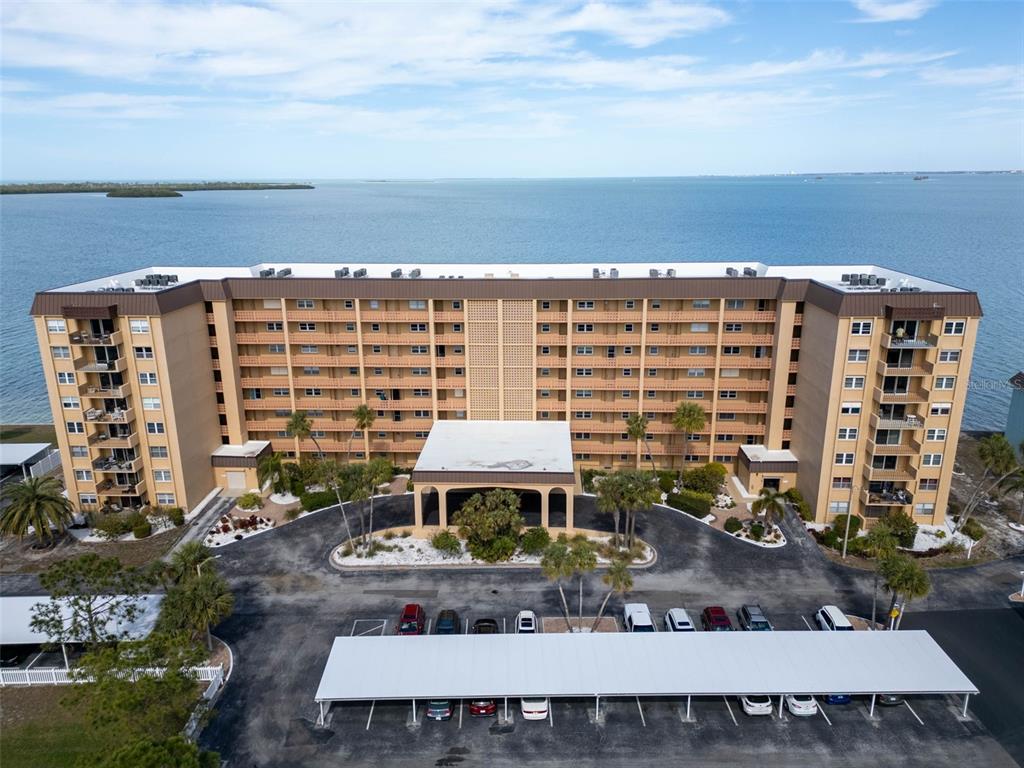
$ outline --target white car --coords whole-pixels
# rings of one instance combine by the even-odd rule
[[[854,628],[843,612],[837,606],[831,605],[825,605],[815,613],[816,622],[823,631],[853,631]]]
[[[818,706],[816,701],[813,696],[805,695],[785,695],[785,706],[792,715],[802,717],[815,715],[818,711]]]
[[[664,623],[667,630],[673,632],[694,632],[695,628],[687,612],[681,608],[671,608],[665,614],[664,619]]]
[[[517,615],[515,619],[515,633],[520,634],[535,634],[537,631],[537,619],[535,613],[530,610],[522,610]]]
[[[749,716],[753,716],[772,715],[773,707],[772,699],[766,695],[748,695],[746,696],[741,696],[740,700],[744,713]]]
[[[545,697],[541,698],[521,698],[521,712],[524,720],[545,720],[548,716],[548,699]]]
[[[656,630],[651,618],[651,614],[647,605],[642,603],[628,603],[624,605],[624,610],[623,614],[625,627],[627,632],[655,632]]]

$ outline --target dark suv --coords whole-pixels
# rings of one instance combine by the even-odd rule
[[[459,634],[459,628],[460,624],[458,614],[453,610],[446,609],[439,612],[435,626],[435,634],[442,635],[450,635]]]
[[[423,635],[425,627],[425,612],[421,605],[415,603],[406,605],[403,610],[398,624],[397,633],[400,635]]]
[[[500,634],[499,626],[496,620],[492,619],[479,619],[474,623],[472,631],[473,634]]]
[[[720,606],[710,606],[702,610],[701,619],[702,626],[705,631],[732,631],[733,627],[729,618],[724,608]]]
[[[743,630],[754,631],[771,631],[773,628],[760,606],[751,604],[742,606],[737,613],[740,626]]]

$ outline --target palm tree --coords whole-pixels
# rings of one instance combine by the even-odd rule
[[[184,544],[171,554],[168,571],[174,584],[181,584],[200,576],[203,565],[213,559],[209,550],[200,541],[191,541]]]
[[[646,472],[637,470],[623,470],[625,487],[623,494],[623,501],[627,514],[626,546],[631,549],[635,542],[636,522],[639,511],[648,509],[654,504],[661,501],[661,491],[656,476]]]
[[[573,570],[568,543],[563,535],[548,545],[542,556],[540,565],[543,575],[550,581],[557,585],[562,603],[564,616],[568,630],[571,634],[573,630],[569,616],[568,608],[562,584],[563,580],[570,578],[573,574]]]
[[[614,535],[611,543],[617,548],[621,546],[620,539],[620,527],[622,507],[622,497],[623,487],[622,476],[616,472],[601,478],[597,486],[597,499],[596,504],[599,511],[605,514],[612,514],[614,522]]]
[[[912,600],[922,598],[928,595],[930,591],[930,579],[927,572],[916,560],[910,560],[910,564],[907,568],[902,585],[903,605],[895,627],[898,631],[901,625],[903,617],[906,613]]]
[[[318,453],[323,453],[317,440],[312,434],[312,423],[305,411],[297,411],[291,413],[286,424],[286,430],[288,435],[301,440],[311,438],[313,441]]]
[[[226,581],[213,571],[202,572],[196,579],[189,582],[185,588],[185,594],[187,625],[196,632],[205,631],[207,649],[212,651],[212,640],[210,628],[231,614],[234,602],[233,596]]]
[[[341,481],[339,465],[333,461],[323,461],[319,467],[319,471],[322,482],[328,487],[334,490],[339,509],[342,516],[344,525],[346,530],[347,540],[351,542],[353,538],[347,516],[345,505],[342,500],[340,492]]]
[[[373,538],[374,499],[379,485],[391,479],[393,472],[393,467],[389,461],[381,456],[370,460],[365,466],[364,476],[369,494],[369,521],[367,546],[371,545]]]
[[[578,580],[579,605],[578,610],[578,631],[582,632],[583,604],[583,584],[585,575],[596,568],[597,562],[595,548],[592,542],[583,534],[577,534],[571,541],[569,551],[570,562],[573,574]]]
[[[354,424],[353,429],[350,433],[347,448],[346,463],[350,462],[351,448],[351,444],[355,431],[365,432],[371,428],[375,420],[375,413],[365,404],[360,404],[353,411]]]
[[[288,490],[287,477],[284,467],[284,454],[280,452],[272,452],[262,457],[257,464],[257,478],[261,489],[269,483],[273,492],[278,493]]]
[[[704,428],[706,421],[706,414],[702,407],[696,403],[686,402],[681,402],[677,407],[672,419],[673,427],[683,433],[683,448],[682,455],[684,469],[688,452],[689,435]]]
[[[785,497],[776,489],[768,487],[763,487],[751,506],[751,511],[755,516],[764,515],[766,533],[770,533],[776,517],[781,518],[785,511]]]
[[[1002,485],[1002,491],[1014,494],[1020,494],[1020,511],[1017,523],[1019,525],[1024,524],[1024,472],[1018,472],[1005,479]],[[1024,444],[1022,444],[1022,453],[1024,453]]]
[[[873,593],[871,623],[872,630],[876,625],[878,588],[879,584],[879,571],[881,563],[884,559],[895,555],[897,551],[898,540],[889,523],[883,519],[876,522],[869,530],[864,539],[866,552],[875,559],[873,566]]]
[[[646,453],[650,459],[652,470],[656,475],[656,468],[653,457],[651,453],[647,437],[648,420],[642,413],[636,413],[630,415],[627,419],[627,433],[630,438],[636,440],[641,440],[644,446]]]
[[[355,505],[359,511],[360,533],[358,541],[360,545],[365,544],[366,540],[366,526],[364,505],[372,496],[368,485],[365,480],[365,469],[359,480],[352,487],[348,497],[347,501]]]
[[[880,573],[885,580],[884,587],[891,595],[889,613],[890,617],[898,601],[902,595],[904,604],[901,616],[910,600],[927,595],[930,590],[930,585],[927,574],[917,561],[904,554],[893,554],[883,559],[879,566]]]
[[[978,456],[985,469],[982,477],[961,513],[956,530],[961,530],[984,498],[994,489],[1013,477],[1024,472],[1024,466],[1017,462],[1016,452],[1003,434],[995,434],[980,440],[978,447]]]
[[[31,477],[20,482],[9,485],[3,492],[3,498],[11,502],[0,514],[0,533],[17,536],[21,541],[32,527],[35,535],[40,544],[54,539],[53,528],[62,534],[73,521],[74,515],[72,504],[63,494],[59,483],[55,477]]]
[[[613,593],[625,594],[633,587],[633,579],[626,560],[622,558],[615,558],[601,579],[609,588],[603,600],[591,629],[591,633],[595,632],[604,613],[609,600]]]

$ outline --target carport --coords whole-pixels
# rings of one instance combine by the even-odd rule
[[[965,717],[969,695],[979,691],[925,630],[878,632],[734,632],[421,636],[411,637],[335,637],[315,698],[320,710],[318,723],[323,726],[330,704],[336,702],[402,700],[416,700],[443,699],[505,698],[522,697],[594,697],[599,712],[601,697],[686,697],[688,720],[691,697],[762,695],[780,696],[798,694],[817,695],[831,691],[870,696],[873,715],[876,694],[919,695],[963,694]]]

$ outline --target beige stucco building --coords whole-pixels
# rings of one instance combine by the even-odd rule
[[[981,309],[975,293],[877,266],[768,266],[758,263],[675,263],[605,265],[379,265],[279,264],[232,268],[156,267],[38,293],[32,308],[69,491],[80,505],[158,503],[192,507],[228,480],[218,448],[263,442],[291,456],[314,453],[314,443],[288,437],[284,424],[292,411],[308,412],[323,453],[337,459],[385,455],[401,467],[414,465],[434,423],[450,420],[568,422],[576,468],[635,466],[647,461],[645,443],[658,467],[689,467],[720,460],[749,483],[799,487],[822,522],[851,507],[871,519],[896,506],[929,524],[943,520]],[[707,420],[686,442],[671,420],[681,402],[699,403]],[[353,435],[353,408],[367,403],[377,416],[371,429]],[[647,416],[646,441],[629,438],[624,421],[633,413]],[[793,463],[757,462],[756,449],[791,452]],[[742,467],[741,446],[752,448]]]

